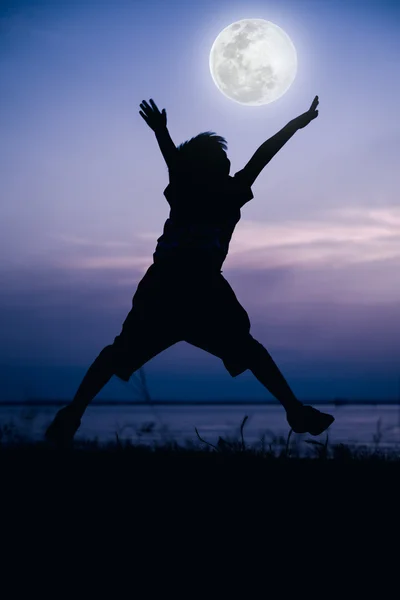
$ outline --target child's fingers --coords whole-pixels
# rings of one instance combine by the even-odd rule
[[[160,112],[158,108],[153,99],[150,99],[150,104],[151,104],[153,109],[157,112],[159,113]]]
[[[140,105],[140,106],[145,113],[151,113],[154,111],[144,99]]]
[[[316,95],[311,105],[310,109],[311,111],[315,110],[319,103],[319,99]]]
[[[141,116],[146,122],[147,123],[148,121],[147,116],[141,111],[139,111],[139,113]]]

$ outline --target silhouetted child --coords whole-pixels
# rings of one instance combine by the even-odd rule
[[[62,444],[70,442],[79,426],[86,407],[114,375],[127,382],[131,375],[153,357],[177,342],[186,341],[220,358],[233,378],[249,368],[258,380],[278,399],[286,410],[288,423],[295,432],[319,435],[330,426],[334,418],[298,401],[268,352],[250,333],[250,323],[247,313],[238,301],[233,290],[222,274],[221,267],[227,255],[232,233],[241,216],[240,208],[253,198],[251,187],[256,178],[272,158],[293,135],[317,116],[318,97],[315,98],[309,110],[288,123],[283,129],[260,146],[246,166],[233,177],[229,176],[230,162],[227,157],[225,140],[211,132],[202,133],[176,148],[169,134],[165,109],[160,112],[153,100],[142,102],[140,114],[154,132],[169,171],[169,184],[163,192],[170,206],[170,213],[153,255],[153,262],[138,285],[132,301],[132,307],[123,324],[121,332],[112,343],[104,348],[89,369],[71,403],[59,411],[46,433],[47,440]]]

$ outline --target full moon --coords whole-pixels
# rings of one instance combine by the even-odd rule
[[[273,102],[285,94],[295,79],[297,68],[297,56],[295,48],[290,38],[280,27],[269,21],[261,19],[244,19],[231,24],[222,30],[215,40],[210,51],[209,64],[212,77],[219,90],[226,96],[232,100],[244,105],[263,105]]]

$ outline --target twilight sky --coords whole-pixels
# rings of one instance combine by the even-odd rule
[[[169,130],[176,145],[207,129],[226,137],[232,174],[241,169],[260,144],[308,107],[316,94],[320,97],[319,118],[297,134],[271,162],[253,186],[254,199],[244,206],[223,271],[251,318],[253,335],[268,348],[300,399],[365,398],[395,398],[400,374],[400,129],[399,108],[400,4],[395,0],[293,0],[289,1],[175,0],[113,0],[72,2],[1,0],[0,9],[0,400],[34,397],[70,399],[91,361],[119,332],[138,282],[150,264],[156,241],[170,210],[162,193],[168,182],[167,171],[153,134],[138,114],[140,101],[151,98],[167,110]],[[243,18],[264,18],[277,24],[290,35],[298,54],[298,74],[290,90],[274,103],[260,107],[238,105],[221,94],[210,77],[208,57],[214,39],[228,24]],[[182,341],[145,365],[151,395],[158,399],[272,399],[249,371],[233,380],[218,359]],[[136,399],[133,385],[113,379],[99,398]]]

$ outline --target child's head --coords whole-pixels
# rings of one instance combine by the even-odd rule
[[[178,150],[185,169],[191,172],[216,177],[229,175],[230,167],[230,162],[226,155],[227,144],[226,140],[220,136],[218,136],[213,132],[203,132],[178,146]]]

